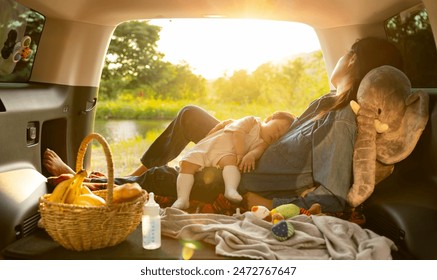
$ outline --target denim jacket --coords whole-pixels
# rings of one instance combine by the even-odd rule
[[[346,204],[345,198],[352,183],[352,163],[354,146],[356,134],[356,118],[350,106],[325,114],[322,118],[316,120],[312,119],[331,102],[333,94],[330,93],[314,101],[306,110],[291,126],[289,132],[276,142],[269,146],[260,159],[256,168],[253,172],[243,174],[240,184],[241,191],[253,191],[273,199],[275,206],[286,203],[293,203],[301,207],[308,208],[314,203],[321,204],[323,212],[336,212],[343,211]],[[304,197],[297,195],[303,190],[314,185],[319,186]]]

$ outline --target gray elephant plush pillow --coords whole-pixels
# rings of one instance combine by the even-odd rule
[[[354,149],[353,168],[354,181],[347,198],[349,204],[353,207],[360,205],[372,194],[376,183],[390,174],[393,170],[394,164],[406,158],[413,150],[428,121],[428,95],[422,91],[412,92],[410,81],[402,71],[390,66],[383,66],[370,71],[363,79],[357,93],[357,103],[350,103],[356,113],[358,130]]]

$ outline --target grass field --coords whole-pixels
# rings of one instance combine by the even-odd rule
[[[128,175],[136,169],[140,164],[140,158],[142,155],[148,148],[156,137],[152,139],[152,133],[147,135],[147,137],[138,137],[110,144],[114,165],[114,177],[120,177]],[[100,144],[96,143],[95,145],[93,142],[92,151],[91,169],[95,171],[99,171],[107,174],[107,165],[106,158]],[[170,166],[174,166],[178,164],[180,157],[179,157],[169,163]],[[194,144],[188,144],[187,149],[191,147]]]

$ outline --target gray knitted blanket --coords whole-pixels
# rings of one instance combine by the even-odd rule
[[[369,230],[362,228],[356,224],[332,216],[313,216],[299,215],[288,220],[294,225],[295,233],[289,240],[279,241],[271,233],[272,224],[256,217],[250,211],[239,215],[229,216],[214,214],[190,214],[174,208],[165,208],[162,214],[162,234],[176,239],[195,241],[202,241],[215,245],[216,254],[228,257],[232,257],[256,259],[299,259],[303,260],[318,259],[359,259],[363,260],[384,259],[392,259],[391,251],[397,249],[392,241]]]

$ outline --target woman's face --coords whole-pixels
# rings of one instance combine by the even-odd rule
[[[338,89],[338,86],[343,82],[345,78],[350,77],[351,66],[355,55],[351,52],[348,52],[339,59],[331,75],[331,79],[330,79],[333,86]]]

